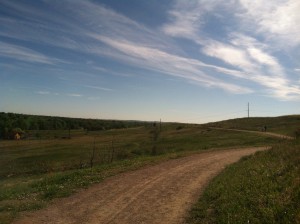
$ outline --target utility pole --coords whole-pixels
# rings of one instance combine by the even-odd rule
[[[161,131],[161,118],[160,120],[160,133]]]
[[[249,117],[249,101],[248,103],[248,119]]]

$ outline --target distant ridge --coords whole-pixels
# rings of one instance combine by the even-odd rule
[[[289,115],[274,117],[260,117],[240,118],[232,119],[216,122],[212,122],[205,124],[205,126],[212,127],[216,127],[230,129],[236,129],[256,131],[263,131],[264,128],[266,128],[266,131],[273,132],[280,134],[283,134],[292,136],[297,129],[300,129],[300,114],[298,115]]]

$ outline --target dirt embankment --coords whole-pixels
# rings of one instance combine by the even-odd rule
[[[44,223],[51,224],[87,223],[91,224],[95,223],[99,224],[146,223],[167,223],[174,224],[183,222],[186,214],[197,199],[209,181],[227,165],[236,162],[242,157],[264,149],[265,151],[266,147],[260,147],[258,148],[248,148],[206,152],[178,159],[171,160],[151,167],[147,167],[140,170],[124,173],[107,179],[101,183],[79,192],[67,198],[56,200],[47,208],[36,212],[23,214],[15,223],[30,224],[40,224]]]

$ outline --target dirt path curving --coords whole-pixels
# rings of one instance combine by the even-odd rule
[[[240,132],[254,133],[256,134],[270,136],[279,138],[283,139],[292,140],[296,138],[293,137],[281,134],[270,132],[257,131],[247,130],[237,129],[227,128],[223,128],[211,127],[212,129],[221,130],[235,131]]]
[[[233,149],[227,150],[206,152],[182,158],[171,160],[151,167],[147,167],[140,170],[124,173],[107,179],[101,183],[79,192],[67,198],[56,200],[47,208],[36,212],[23,214],[15,223],[21,224],[41,224],[45,223],[50,224],[66,224],[75,223],[102,224],[149,223],[154,224],[158,223],[171,224],[182,223],[187,212],[196,201],[207,183],[227,165],[236,162],[242,157],[253,153],[259,151],[267,149],[266,147],[257,147],[255,148]]]

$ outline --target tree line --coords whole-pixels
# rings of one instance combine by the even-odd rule
[[[5,139],[12,139],[15,134],[18,133],[20,134],[24,133],[28,130],[57,130],[84,129],[89,131],[93,131],[115,129],[127,128],[140,126],[145,125],[145,122],[139,121],[131,121],[111,120],[91,119],[75,118],[61,117],[51,116],[29,115],[12,113],[8,113],[0,112],[0,138]]]

